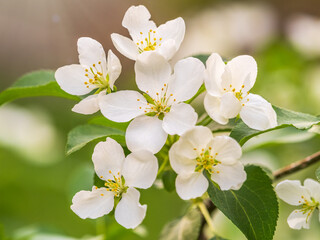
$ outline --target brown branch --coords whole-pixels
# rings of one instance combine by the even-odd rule
[[[288,165],[278,170],[273,173],[274,179],[274,181],[293,173],[294,173],[311,165],[320,161],[320,151],[318,152],[313,154],[303,159]],[[200,229],[200,234],[198,240],[207,240],[207,238],[204,233],[203,230],[206,223],[204,217],[202,217],[202,221]],[[205,204],[207,207],[209,213],[211,214],[216,208],[216,206],[211,202],[213,201],[206,201]]]
[[[320,161],[320,151],[318,152],[313,154],[303,159],[288,165],[283,168],[278,170],[273,173],[274,179],[274,180],[278,180],[278,179],[286,176],[290,174],[294,173],[311,165]]]

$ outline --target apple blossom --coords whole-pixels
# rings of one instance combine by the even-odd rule
[[[205,193],[208,187],[208,181],[202,171],[207,171],[213,181],[219,185],[221,190],[230,190],[228,189],[239,190],[246,178],[246,173],[242,164],[239,160],[242,154],[241,146],[233,139],[227,136],[219,136],[213,137],[210,129],[202,126],[196,126],[182,135],[176,143],[175,142],[169,151],[169,157],[170,163],[173,169],[178,175],[176,179],[176,189],[179,196],[185,200],[200,197]]]
[[[207,91],[204,101],[204,106],[207,112],[212,119],[221,124],[227,124],[229,119],[237,117],[239,115],[246,125],[253,129],[260,130],[265,130],[277,126],[277,117],[272,105],[259,95],[249,93],[255,82],[257,74],[257,65],[255,60],[250,56],[243,55],[235,58],[225,64],[219,54],[213,53],[209,58],[206,63],[207,66],[205,80],[205,84]]]
[[[314,180],[310,179],[306,179],[304,182],[304,186],[301,186],[301,182],[297,180],[285,180],[281,182],[276,186],[275,190],[279,198],[291,205],[300,206],[300,208],[293,211],[289,216],[287,220],[290,228],[297,229],[306,228],[304,229],[309,229],[310,220],[313,212],[317,209],[320,210],[320,183]],[[320,220],[320,212],[319,214],[319,222]]]
[[[105,142],[101,142],[96,145],[92,158],[95,171],[98,177],[105,181],[105,187],[98,188],[94,186],[91,191],[80,191],[73,197],[71,209],[81,218],[97,218],[109,213],[113,209],[115,201],[119,201],[115,209],[115,218],[119,224],[127,228],[134,228],[141,223],[145,216],[147,206],[139,204],[140,192],[134,188],[148,189],[152,185],[156,178],[158,167],[158,163],[156,158],[151,152],[144,150],[133,152],[126,157],[122,148],[114,139],[107,138]]]
[[[78,103],[72,110],[76,112],[86,114],[90,114],[99,110],[98,105],[98,100],[100,96],[111,92],[114,87],[114,83],[121,73],[121,65],[119,60],[116,55],[115,56],[111,50],[108,51],[108,61],[107,59],[102,45],[94,39],[87,37],[83,37],[78,39],[79,64],[75,64],[64,66],[58,69],[55,74],[56,81],[60,85],[61,89],[70,94],[75,95],[84,95],[89,93],[95,89],[98,89],[96,93],[103,92],[99,95],[92,95],[87,97]]]
[[[135,150],[146,149],[154,153],[158,152],[165,143],[168,134],[172,135],[176,134],[180,135],[191,128],[195,125],[198,117],[195,111],[190,105],[182,102],[194,97],[203,82],[204,66],[201,61],[195,58],[188,58],[178,61],[174,68],[174,74],[172,74],[172,68],[165,58],[154,51],[153,53],[141,56],[135,64],[136,80],[139,89],[146,93],[143,95],[135,91],[120,91],[106,95],[101,97],[99,104],[102,114],[107,118],[116,122],[126,122],[134,119],[129,125],[126,132],[126,142],[128,147],[131,151]]]
[[[165,23],[157,27],[155,23],[149,20],[151,15],[144,5],[140,5],[138,6],[131,6],[126,12],[122,22],[123,27],[127,28],[132,39],[133,40],[115,33],[111,34],[111,37],[115,47],[120,53],[130,59],[135,60],[144,52],[155,51],[164,56],[168,60],[172,58],[179,48],[184,37],[185,33],[185,21],[180,17]]]

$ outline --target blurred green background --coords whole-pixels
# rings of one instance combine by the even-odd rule
[[[105,50],[112,49],[120,59],[123,66],[123,71],[116,84],[119,89],[136,88],[134,81],[133,62],[124,57],[113,48],[109,35],[114,32],[127,35],[126,30],[120,25],[124,14],[131,5],[144,4],[150,11],[153,19],[158,25],[168,20],[181,16],[185,19],[187,28],[184,42],[173,62],[190,55],[216,52],[228,59],[241,54],[249,54],[255,57],[258,63],[258,78],[253,92],[261,95],[274,105],[316,115],[320,115],[320,4],[319,0],[264,1],[156,0],[137,1],[133,0],[67,0],[0,0],[0,91],[6,89],[20,76],[29,71],[41,69],[56,69],[61,66],[78,62],[76,47],[78,37],[87,36],[94,38],[103,44]],[[90,117],[77,114],[70,111],[75,103],[67,100],[47,97],[24,99],[0,107],[0,239],[27,240],[70,240],[79,239],[102,240],[101,234],[106,233],[106,239],[157,239],[161,230],[165,223],[183,214],[188,204],[178,198],[176,193],[169,193],[155,187],[142,191],[141,203],[148,204],[147,216],[141,226],[134,231],[125,229],[116,223],[113,217],[108,216],[95,220],[81,220],[70,209],[72,196],[79,190],[91,188],[93,180],[93,169],[91,156],[95,142],[68,157],[64,153],[67,133],[75,126],[86,122]],[[320,150],[319,128],[310,132],[286,131],[291,136],[286,139],[289,143],[284,144],[274,143],[269,139],[276,139],[285,132],[276,133],[258,139],[260,146],[256,144],[257,139],[248,142],[244,147],[245,153],[242,161],[264,165],[274,170]],[[320,235],[319,221],[315,215],[310,230],[294,231],[287,226],[286,219],[293,208],[280,201],[280,215],[274,240],[291,239],[318,240]],[[217,233],[228,239],[246,239],[220,212],[213,214]],[[292,179],[315,178],[314,172],[318,164],[288,177]],[[201,99],[196,102],[201,105]]]

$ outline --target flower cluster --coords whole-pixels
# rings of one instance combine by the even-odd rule
[[[178,195],[183,199],[191,199],[201,197],[207,190],[209,181],[213,181],[223,190],[239,190],[246,179],[246,173],[240,159],[242,152],[240,145],[229,136],[214,136],[209,128],[197,125],[198,115],[188,101],[198,94],[203,83],[207,91],[204,101],[204,106],[207,113],[213,120],[221,124],[227,124],[229,119],[240,116],[244,123],[254,129],[263,130],[277,126],[277,116],[270,103],[261,97],[249,92],[255,82],[257,74],[257,64],[251,56],[240,56],[233,59],[226,64],[218,54],[213,53],[206,62],[206,66],[198,59],[191,57],[179,61],[172,67],[169,61],[178,50],[185,34],[185,24],[183,18],[177,18],[157,27],[150,19],[150,12],[143,6],[132,6],[126,11],[122,24],[129,32],[132,39],[113,33],[111,37],[115,48],[126,57],[136,61],[134,67],[136,84],[141,92],[129,90],[118,91],[114,85],[121,72],[120,60],[109,50],[107,59],[101,44],[90,38],[79,38],[78,47],[80,65],[71,65],[62,67],[57,70],[55,76],[58,83],[62,89],[70,94],[84,96],[83,100],[74,106],[72,110],[78,113],[91,114],[100,110],[104,117],[115,122],[130,122],[125,134],[126,146],[132,152],[126,156],[121,146],[114,140],[109,138],[95,147],[92,159],[97,176],[105,182],[104,187],[94,186],[91,191],[80,191],[73,197],[71,209],[82,218],[97,218],[109,213],[115,205],[115,217],[119,224],[127,228],[134,228],[142,222],[146,213],[146,206],[139,203],[140,193],[136,188],[145,189],[151,187],[157,176],[158,162],[154,154],[158,153],[166,143],[168,135],[175,135],[176,143],[167,144],[170,149],[168,155],[172,169],[177,173],[176,188]]]

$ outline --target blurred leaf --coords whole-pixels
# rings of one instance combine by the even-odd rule
[[[318,168],[317,169],[315,173],[318,180],[320,183],[320,167]]]
[[[202,218],[201,214],[197,208],[193,208],[188,211],[187,214],[180,218],[170,222],[167,224],[165,226],[161,232],[159,240],[194,240],[198,239]]]
[[[114,122],[108,119],[103,116],[99,116],[91,118],[88,122],[90,124],[100,125],[115,128],[121,130],[126,131],[127,128],[129,124],[129,122],[120,123],[116,122]]]
[[[240,145],[242,145],[251,138],[266,132],[272,131],[276,129],[279,129],[292,126],[298,129],[307,129],[320,122],[320,118],[312,115],[307,114],[284,109],[277,107],[273,106],[274,110],[276,111],[277,115],[278,126],[274,128],[269,129],[262,131],[252,129],[247,126],[244,122],[240,121],[233,129],[230,135],[232,137],[239,142]]]
[[[80,98],[76,96],[71,95],[63,91],[59,86],[55,80],[53,71],[45,70],[41,70],[33,72],[27,74],[18,79],[11,87],[0,93],[0,105],[1,105],[7,102],[12,101],[16,99],[28,97],[45,96],[53,96],[76,100],[80,100]]]
[[[216,236],[210,239],[211,240],[228,240],[219,236]]]
[[[104,187],[105,187],[105,181],[99,178],[95,172],[94,175],[94,184],[93,185],[99,188]]]
[[[214,205],[226,215],[244,234],[249,240],[271,240],[273,237],[278,217],[278,204],[276,196],[272,186],[272,181],[260,167],[250,165],[245,167],[247,174],[247,179],[240,190],[236,190],[222,191],[216,188],[208,176],[209,184],[208,193]]]
[[[204,63],[202,64],[206,64],[206,62],[210,55],[201,54],[197,55],[193,56],[193,57],[198,59],[202,62]]]
[[[87,125],[82,125],[78,126],[71,130],[68,134],[66,149],[66,154],[68,155],[80,149],[90,142],[97,139],[102,138],[111,137],[123,144],[124,144],[125,140],[124,141],[125,132],[122,130],[113,127],[101,126],[103,125],[85,124]]]
[[[162,177],[162,181],[165,189],[169,192],[171,192],[175,190],[175,180],[177,175],[174,171],[170,170],[166,170],[168,171],[164,171]]]

